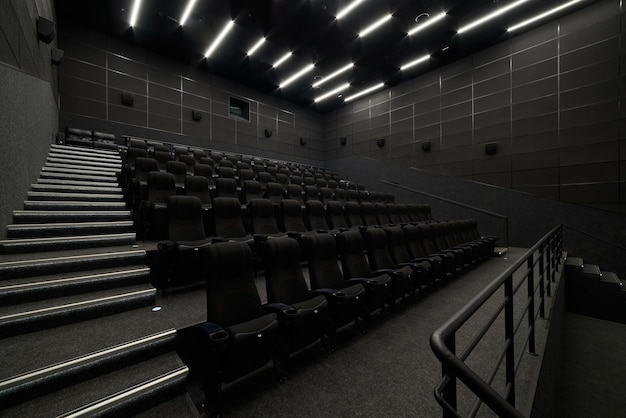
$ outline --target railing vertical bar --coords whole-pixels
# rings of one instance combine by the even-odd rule
[[[449,376],[449,383],[445,387],[443,391],[443,397],[446,403],[456,411],[457,409],[457,380],[454,369],[445,363],[442,363],[442,376]],[[452,333],[446,341],[446,343],[452,354],[456,355],[456,340],[455,333]],[[455,414],[449,411],[444,410],[443,418],[456,418]]]
[[[545,281],[545,260],[546,252],[549,257],[550,241],[547,246],[541,245],[539,251],[540,261],[539,265],[540,275],[540,287],[539,285],[540,293],[540,312],[541,318],[545,318]],[[549,298],[551,295],[551,289],[549,285],[550,281],[548,277],[548,286],[547,290]],[[550,263],[550,259],[548,258],[548,265]]]
[[[533,330],[532,331],[529,336],[528,347],[530,353],[535,355],[535,342],[534,323],[535,299],[534,268],[533,269],[535,255],[532,253],[527,262],[530,269],[527,280],[528,292],[528,299],[529,297],[528,306],[528,311],[527,313],[529,330]],[[540,251],[539,255],[543,257],[540,246]]]
[[[511,385],[511,390],[506,397],[507,401],[511,406],[515,407],[515,370],[514,341],[514,332],[513,285],[513,276],[511,275],[505,279],[504,286],[505,298],[508,298],[508,302],[505,307],[505,341],[511,341],[507,351],[505,364],[506,374],[506,381],[508,385]]]

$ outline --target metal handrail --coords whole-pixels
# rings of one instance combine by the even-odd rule
[[[442,363],[443,379],[435,389],[435,398],[444,410],[444,417],[461,417],[457,407],[456,383],[458,379],[471,391],[479,397],[473,407],[470,416],[475,415],[483,402],[500,417],[523,417],[515,407],[515,375],[523,356],[516,357],[514,352],[515,337],[525,316],[528,320],[528,329],[522,346],[535,353],[535,318],[545,316],[544,297],[551,294],[551,283],[555,282],[555,275],[562,253],[562,225],[559,225],[545,235],[517,261],[501,274],[435,331],[430,338],[431,347],[437,357]],[[503,348],[487,382],[468,366],[464,361],[495,322],[491,320],[479,330],[467,348],[458,357],[456,351],[456,332],[503,286],[506,295],[494,315],[498,316],[504,311],[505,338]],[[514,324],[513,302],[516,292],[522,289],[523,281],[527,281],[528,297],[519,323]],[[491,385],[492,377],[505,361],[506,385],[505,397],[498,393]],[[513,286],[513,275],[525,264],[527,265],[521,282]],[[535,284],[535,269],[538,265],[539,283]],[[539,257],[535,259],[535,251],[539,251]],[[535,308],[537,300],[540,308]]]

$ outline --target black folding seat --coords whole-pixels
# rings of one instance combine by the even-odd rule
[[[241,205],[238,199],[226,197],[218,197],[213,200],[212,209],[213,227],[212,231],[216,237],[223,238],[228,240],[243,241],[253,243],[253,237],[247,233],[244,224],[242,214]]]
[[[307,229],[304,223],[302,215],[302,207],[298,201],[291,199],[285,199],[280,202],[278,216],[278,223],[279,229],[283,232],[287,232],[297,234],[302,234],[307,232]]]
[[[199,160],[199,164],[203,164],[211,166],[214,172],[216,164],[215,161],[211,158],[207,156],[205,157],[201,157]]]
[[[375,208],[374,204],[369,202],[365,202],[360,205],[360,209],[362,225],[367,226],[376,226],[380,224],[376,216]],[[352,202],[347,202],[350,203]]]
[[[240,187],[243,187],[244,182],[248,180],[255,180],[255,176],[253,171],[249,169],[242,169],[237,172],[238,176],[238,183]]]
[[[255,178],[256,176],[258,179],[258,174],[261,172],[265,172],[265,167],[261,164],[255,163],[255,164],[251,166],[251,167],[255,174]]]
[[[484,258],[489,255],[487,241],[481,240],[474,240],[466,238],[463,233],[463,221],[449,221],[444,223],[444,230],[446,231],[445,238],[449,246],[455,248],[460,248],[471,247],[472,251],[472,262],[475,263],[480,261]]]
[[[158,166],[161,171],[165,171],[167,166],[167,162],[174,161],[174,157],[172,156],[171,152],[167,151],[155,151],[153,154],[153,158],[158,162]]]
[[[188,174],[193,175],[194,171],[194,167],[196,163],[196,159],[191,155],[187,154],[183,154],[178,156],[177,160],[185,164],[186,165],[186,169]]]
[[[202,164],[200,163],[195,166],[194,176],[200,176],[205,177],[208,181],[210,189],[215,189],[214,176],[213,168],[207,164]]]
[[[178,195],[179,194],[183,194],[185,185],[185,179],[187,176],[187,169],[186,165],[182,162],[178,161],[168,161],[166,167],[166,171],[174,176]]]
[[[291,175],[290,178],[290,184],[292,184],[302,186],[303,182],[303,180],[301,176],[295,175]]]
[[[322,177],[315,179],[315,185],[319,188],[323,187],[327,187],[327,181]]]
[[[450,242],[448,242],[447,235],[447,221],[443,221],[441,222],[434,222],[430,224],[431,232],[432,232],[431,237],[435,243],[439,251],[443,251],[443,250],[454,253],[458,264],[460,262],[462,263],[459,267],[463,268],[473,263],[473,251],[471,247],[466,245],[456,246]]]
[[[275,237],[285,235],[279,229],[277,224],[276,215],[273,203],[267,199],[253,199],[247,204],[250,220],[250,231],[254,236],[257,241],[261,240],[262,241],[269,237]]]
[[[147,151],[148,150],[148,146],[147,142],[143,139],[133,138],[129,138],[127,145],[129,149],[131,148],[142,149]]]
[[[375,203],[374,206],[374,211],[376,222],[380,225],[387,225],[392,224],[389,217],[388,207],[387,204],[381,203]]]
[[[423,248],[420,234],[420,230],[416,225],[410,224],[402,227],[405,235],[407,250],[412,260],[423,259],[430,263],[431,274],[434,280],[443,279],[449,273],[454,273],[454,266],[450,263],[447,267],[444,261],[445,256],[441,255],[427,253]],[[447,270],[449,267],[450,271]]]
[[[342,180],[338,182],[338,187],[344,190],[348,190],[348,182],[344,180]]]
[[[277,173],[275,176],[275,182],[280,184],[283,189],[286,189],[286,187],[289,183],[289,177],[286,175],[281,173]]]
[[[220,165],[217,169],[217,171],[218,177],[223,178],[227,178],[236,179],[236,174],[233,168]]]
[[[414,281],[413,284],[418,291],[422,285],[429,286],[435,282],[431,270],[430,262],[425,259],[421,259],[417,260],[412,258],[407,249],[406,237],[403,230],[399,225],[382,228],[386,234],[388,251],[395,266],[404,265],[409,265],[414,271],[413,277]]]
[[[387,212],[390,223],[391,224],[398,225],[403,224],[403,223],[400,217],[398,204],[393,203],[395,204],[387,204]]]
[[[436,242],[434,238],[434,232],[431,227],[431,223],[419,223],[417,226],[424,251],[431,255],[437,255],[441,257],[444,264],[444,270],[450,274],[455,274],[457,270],[463,268],[464,254],[462,250],[455,251],[441,248]]]
[[[250,164],[247,163],[242,161],[238,161],[236,164],[236,168],[239,173],[242,170],[251,170],[254,176],[254,173],[251,168]]]
[[[433,219],[431,208],[431,206],[426,204],[421,204],[420,206],[419,204],[420,212],[420,217],[425,221],[432,221]]]
[[[188,196],[194,196],[200,199],[202,208],[202,216],[203,224],[205,227],[205,232],[208,236],[210,222],[211,208],[214,190],[211,189],[208,179],[203,176],[187,176],[185,183],[185,194]]]
[[[316,294],[321,294],[325,296],[330,306],[331,332],[335,333],[337,329],[354,321],[359,325],[359,317],[367,315],[366,298],[366,291],[363,285],[357,282],[345,281],[336,258],[338,254],[335,239],[331,234],[313,234],[302,236],[302,243],[308,256],[308,266],[311,289]]]
[[[319,190],[317,186],[309,185],[305,185],[304,188],[304,197],[305,201],[312,200],[320,200],[320,194]]]
[[[356,190],[348,189],[346,192],[346,200],[349,201],[359,202],[359,198],[358,193]]]
[[[289,199],[293,199],[298,201],[300,205],[304,206],[304,192],[301,186],[297,184],[288,184],[286,190],[286,198]]]
[[[264,171],[261,171],[256,173],[256,179],[261,183],[265,190],[265,187],[266,189],[268,183],[270,183],[274,182],[272,175]]]
[[[219,166],[224,158],[224,157],[223,153],[216,151],[210,151],[209,153],[209,157],[213,159],[216,164],[216,167],[220,167]]]
[[[396,204],[396,213],[398,217],[399,221],[400,224],[405,225],[409,224],[412,222],[408,214],[408,209],[406,204]]]
[[[329,228],[325,218],[324,207],[321,201],[317,200],[307,200],[305,203],[305,213],[304,220],[308,231],[312,231],[325,232],[329,230]]]
[[[279,174],[282,174],[288,177],[292,176],[291,175],[291,172],[288,167],[282,167],[280,168],[279,169]]]
[[[487,251],[489,255],[493,254],[495,248],[495,244],[500,238],[496,236],[482,236],[478,230],[477,221],[473,219],[466,220],[466,226],[465,228],[466,232],[466,236],[470,239],[483,241],[487,242]]]
[[[191,153],[192,153],[195,160],[196,160],[196,164],[200,162],[201,158],[208,158],[208,151],[203,149],[197,148],[190,148]]]
[[[208,266],[206,260],[208,247],[210,242],[205,233],[203,209],[200,198],[193,196],[174,196],[167,197],[167,212],[168,216],[167,227],[168,232],[167,236],[168,241],[160,242],[157,246],[157,256],[151,266],[151,276],[158,287],[166,287],[193,282],[204,281],[209,273]]]
[[[265,269],[265,280],[268,306],[279,310],[278,317],[281,333],[287,344],[288,353],[293,353],[319,340],[325,345],[324,337],[329,325],[329,305],[324,295],[314,295],[309,290],[300,266],[301,252],[299,243],[294,239],[286,237],[267,240],[264,246],[263,257]]]
[[[327,223],[330,229],[339,230],[344,230],[350,228],[347,223],[344,214],[344,209],[343,205],[339,202],[335,201],[329,201],[326,205],[325,212]]]
[[[216,178],[215,181],[216,188],[215,197],[225,197],[234,198],[239,200],[239,193],[237,185],[235,179],[229,178]]]
[[[361,205],[356,202],[347,202],[344,207],[344,216],[346,220],[347,225],[352,228],[357,227],[365,226],[361,217]]]
[[[329,202],[333,200],[333,190],[327,187],[320,187],[319,190],[319,198],[321,202],[325,205]]]
[[[234,166],[235,168],[235,165],[232,161],[227,158],[225,158],[219,161],[219,167],[230,168],[233,172],[235,171]]]
[[[406,295],[414,293],[416,286],[416,279],[414,278],[415,270],[411,265],[396,265],[392,259],[387,246],[388,246],[386,232],[381,228],[368,228],[363,235],[369,263],[373,270],[386,270],[393,271],[392,280],[393,278],[393,289],[395,298],[404,298]]]
[[[280,342],[280,334],[278,317],[275,313],[264,310],[255,283],[252,254],[248,245],[236,242],[223,242],[210,245],[208,252],[208,263],[211,273],[206,276],[207,314],[207,323],[196,326],[188,332],[190,342],[184,345],[195,354],[191,367],[197,366],[204,385],[207,402],[212,414],[218,415],[217,406],[223,383],[232,382],[266,365],[272,360],[277,370],[278,353]]]
[[[243,182],[242,193],[242,199],[243,203],[247,205],[251,200],[264,198],[264,192],[260,183],[255,180],[247,180]]]
[[[233,164],[233,168],[235,168],[237,164],[241,159],[241,155],[231,154],[227,154],[226,153],[225,158]]]
[[[278,183],[274,182],[270,182],[266,184],[265,197],[272,202],[272,204],[277,205],[284,199],[285,193],[284,188]]]
[[[334,200],[335,200],[345,205],[347,202],[346,189],[336,188],[334,191],[334,197],[333,195]]]
[[[344,231],[335,236],[341,260],[343,274],[345,279],[360,279],[361,284],[366,288],[366,305],[369,312],[379,309],[384,309],[386,304],[390,305],[394,305],[393,288],[393,272],[385,270],[377,271],[372,271],[366,259],[365,250],[362,234],[358,231]]]
[[[368,191],[364,190],[360,190],[356,192],[358,193],[358,199],[361,203],[370,201],[370,194]]]
[[[334,191],[334,190],[338,188],[338,182],[335,180],[331,179],[327,181],[327,187],[328,187]]]
[[[137,158],[148,158],[147,150],[140,148],[129,148],[124,155],[124,163],[121,174],[121,178],[124,186],[128,188],[133,179],[135,175],[135,164]]]
[[[380,202],[380,193],[375,191],[370,191],[369,194],[369,201],[373,203],[377,203]]]
[[[159,152],[166,152],[170,154],[171,156],[171,147],[168,145],[159,142],[151,141],[150,140],[151,144],[149,144],[149,146],[151,145],[154,153]]]
[[[267,165],[265,171],[271,175],[274,182],[276,174],[278,174],[278,167],[274,165]]]
[[[356,184],[356,190],[359,191],[364,191],[366,189],[365,186],[366,185],[360,184]]]
[[[352,182],[348,182],[348,190],[352,190],[356,191],[357,189],[357,184]],[[358,196],[358,193],[357,194]]]
[[[304,175],[306,176],[303,176],[303,184],[305,187],[308,186],[314,186],[315,184],[315,180],[313,177]]]
[[[408,204],[406,205],[407,209],[407,215],[409,218],[412,224],[416,224],[423,221],[422,220],[420,216],[419,207],[419,205],[417,204]]]
[[[176,159],[179,159],[180,156],[185,155],[189,155],[189,151],[188,147],[180,145],[174,145],[173,148],[173,152]]]
[[[146,189],[146,196],[141,202],[138,210],[137,227],[138,233],[142,239],[165,239],[167,235],[167,198],[176,194],[176,185],[174,177],[171,173],[157,171],[153,171],[148,174]]]
[[[133,208],[137,208],[140,201],[146,198],[147,192],[147,180],[150,172],[158,172],[159,170],[158,164],[156,160],[152,158],[137,157],[135,161],[135,169],[134,176],[128,189],[132,190],[132,197],[130,198]]]

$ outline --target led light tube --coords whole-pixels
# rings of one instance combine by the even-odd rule
[[[520,0],[516,2],[502,8],[467,25],[460,28],[457,33],[460,34],[476,27],[487,21],[492,19],[505,13],[512,9],[530,0]]]
[[[135,0],[131,16],[130,25],[132,27],[134,27],[136,23],[139,11],[141,6],[142,0]]]
[[[354,0],[354,1],[337,13],[336,18],[338,20],[345,16],[356,7],[365,0]]]
[[[425,29],[430,26],[444,18],[447,15],[446,12],[442,12],[442,13],[430,18],[425,22],[416,26],[408,32],[408,36],[410,36],[420,31]]]
[[[354,67],[354,63],[350,63],[322,79],[316,82],[312,85],[313,88],[317,87],[330,80],[344,72]]]
[[[393,15],[389,14],[381,18],[366,28],[357,35],[361,37],[365,36],[371,32],[376,29],[390,19],[391,19],[392,16]]]
[[[412,67],[421,63],[428,60],[430,57],[430,55],[426,55],[424,56],[419,58],[415,60],[405,64],[401,66],[400,70],[402,71],[408,68]]]
[[[266,39],[264,38],[266,37],[262,37],[247,53],[248,56],[251,56],[257,49],[263,45]]]
[[[180,26],[183,26],[186,22],[197,0],[190,0],[188,3],[186,8],[180,21]]]
[[[380,88],[384,87],[384,83],[381,83],[374,86],[368,88],[351,96],[348,97],[344,100],[347,102],[367,94]]]
[[[213,42],[205,54],[205,58],[208,58],[216,48],[221,42],[226,35],[232,28],[234,24],[234,21],[230,20],[227,24],[217,37]]]
[[[286,54],[276,62],[273,66],[273,68],[276,68],[289,58],[290,58],[292,54],[293,53],[289,52]]]
[[[350,86],[349,82],[344,84],[334,89],[329,92],[324,94],[321,96],[314,99],[315,104],[316,103],[336,94],[348,88]]]
[[[522,22],[507,29],[508,32],[511,32],[534,22],[557,12],[563,9],[571,6],[583,0],[574,0],[562,5],[543,13],[532,18]]]
[[[305,74],[310,71],[314,69],[314,64],[309,64],[309,65],[302,69],[279,85],[279,88],[283,88],[290,84],[297,79],[301,77]]]

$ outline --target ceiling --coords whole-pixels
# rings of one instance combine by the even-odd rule
[[[189,65],[196,65],[205,70],[321,113],[326,113],[344,105],[346,99],[372,86],[380,85],[375,91],[380,91],[516,35],[518,31],[508,33],[507,28],[556,7],[570,2],[570,0],[528,0],[505,13],[467,32],[457,33],[459,28],[513,4],[519,0],[364,0],[346,16],[336,19],[338,13],[356,0],[197,0],[184,26],[179,23],[189,0],[143,0],[134,27],[130,25],[135,0],[56,0],[57,18],[61,25],[64,20],[83,22]],[[519,30],[521,32],[584,7],[595,1],[583,0]],[[204,56],[208,48],[230,20],[234,20],[232,27],[208,58]],[[365,27],[390,13],[391,17],[378,28],[365,36],[358,36]],[[431,20],[443,11],[446,16],[413,35],[406,35],[410,30]],[[354,66],[317,87],[311,86],[351,62]],[[301,77],[286,86],[281,86],[284,81],[310,64],[315,65]],[[405,63],[426,55],[431,55],[423,62],[405,70],[400,69]],[[318,98],[346,83],[350,86],[322,100]],[[251,56],[246,53],[263,36],[266,40]],[[272,64],[289,52],[293,54],[276,69]]]

